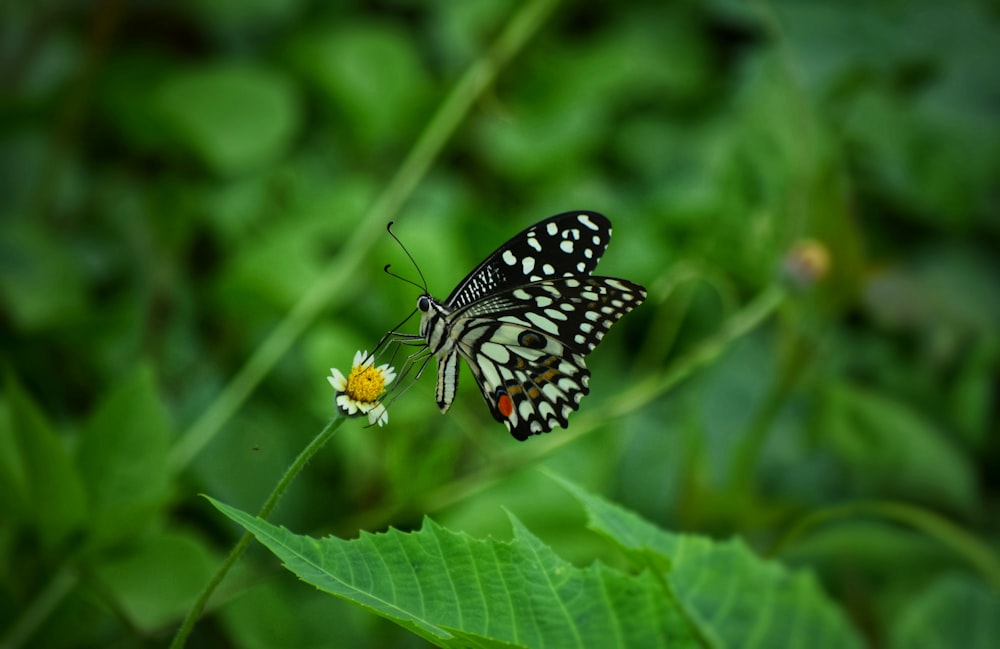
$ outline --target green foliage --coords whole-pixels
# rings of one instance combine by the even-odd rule
[[[0,4],[0,508],[0,646],[62,648],[159,646],[166,643],[239,534],[199,493],[253,513],[333,412],[326,374],[375,342],[412,309],[418,289],[382,274],[383,265],[416,280],[416,271],[383,229],[390,219],[439,297],[506,236],[547,215],[577,207],[605,212],[616,232],[598,271],[648,286],[648,302],[624,319],[588,359],[593,389],[565,430],[518,445],[491,419],[466,371],[453,409],[443,418],[433,404],[433,368],[394,404],[384,429],[347,422],[294,480],[271,520],[314,538],[334,534],[346,548],[439,540],[461,547],[535,553],[581,588],[626,586],[672,594],[627,611],[666,612],[634,633],[655,635],[682,614],[686,636],[699,645],[773,645],[801,620],[877,647],[997,645],[998,377],[1000,373],[1000,220],[996,211],[1000,158],[1000,17],[986,0],[578,3],[557,0],[346,3],[208,0],[181,3],[53,2]],[[245,554],[215,592],[188,645],[233,647],[426,646],[426,639],[363,609],[303,586],[258,548]],[[569,497],[537,467],[577,480]],[[727,616],[717,617],[715,594],[733,589]],[[574,498],[584,503],[596,534],[585,530]],[[472,644],[480,631],[448,632]],[[551,636],[583,627],[552,623]]]
[[[214,506],[251,532],[303,581],[387,618],[440,646],[605,647],[667,647],[707,645],[717,647],[804,645],[842,647],[860,646],[860,639],[810,577],[758,559],[741,542],[716,543],[703,537],[665,533],[634,514],[568,483],[564,483],[587,510],[591,527],[633,558],[632,572],[625,573],[597,563],[581,569],[561,559],[512,515],[513,541],[481,540],[447,531],[426,518],[420,532],[404,533],[394,530],[353,540],[301,536],[213,500]]]

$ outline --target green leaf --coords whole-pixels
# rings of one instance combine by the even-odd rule
[[[903,404],[873,392],[866,391],[843,382],[830,386],[825,395],[827,410],[824,420],[830,442],[853,470],[861,493],[878,493],[890,496],[916,498],[964,512],[973,511],[976,499],[975,473],[967,461],[936,427]]]
[[[337,117],[347,121],[340,128],[366,146],[402,145],[424,115],[431,88],[430,79],[412,42],[411,33],[386,24],[372,23],[355,23],[334,28],[323,28],[299,39],[292,49],[295,63],[305,77],[337,109]]]
[[[163,82],[156,92],[156,100],[163,119],[188,149],[219,174],[227,175],[242,173],[272,163],[286,152],[299,128],[300,106],[296,90],[286,76],[264,68],[241,65],[220,65],[213,67],[180,73]]]
[[[384,621],[375,619],[362,609],[342,600],[333,600],[327,593],[311,588],[303,588],[293,578],[257,580],[248,588],[241,583],[237,595],[219,609],[222,623],[233,640],[232,645],[241,649],[272,649],[277,647],[320,648],[333,646],[346,647],[364,647],[373,645],[372,622],[388,627]],[[399,646],[381,636],[380,646]],[[407,633],[398,627],[395,632],[401,637]],[[227,583],[239,582],[239,579],[228,579]]]
[[[94,566],[93,571],[102,584],[104,591],[116,604],[117,609],[137,628],[148,632],[159,629],[178,618],[188,609],[211,576],[216,562],[203,542],[188,533],[169,532],[152,538],[134,550]]]
[[[159,399],[150,369],[145,367],[136,371],[104,399],[82,433],[78,457],[80,472],[92,506],[92,541],[99,544],[116,541],[148,524],[167,499],[168,485],[167,455],[170,433],[165,410]]]
[[[13,376],[8,376],[6,387],[11,432],[3,446],[15,454],[6,459],[0,467],[6,474],[4,482],[14,486],[16,491],[10,504],[19,518],[34,527],[44,546],[52,549],[83,524],[86,511],[86,500],[81,480],[64,445],[36,405]]]
[[[427,519],[421,531],[407,534],[394,530],[349,541],[332,538],[318,540],[296,535],[214,501],[215,506],[252,532],[303,580],[396,622],[440,646],[491,646],[501,642],[530,647],[563,646],[673,646],[705,642],[714,647],[775,646],[790,645],[844,647],[862,646],[857,634],[808,573],[790,571],[779,564],[755,557],[740,540],[717,544],[707,538],[666,533],[624,509],[563,482],[588,510],[591,528],[604,535],[636,561],[640,571],[630,576],[597,563],[581,570],[559,558],[511,515],[515,539],[509,544],[491,539],[480,541],[444,529]]]
[[[558,480],[583,503],[588,513],[589,527],[616,544],[639,564],[662,569],[675,599],[712,647],[735,647],[758,646],[861,647],[861,639],[819,586],[811,573],[789,570],[777,562],[763,560],[753,554],[740,539],[720,543],[704,537],[668,533],[657,528],[636,515],[592,494],[565,480]]]
[[[896,620],[891,630],[890,647],[902,649],[948,649],[954,647],[973,649],[994,647],[1000,635],[1000,593],[982,583],[963,576],[949,576],[935,582],[925,591],[917,596]]]
[[[440,647],[496,646],[551,647],[694,646],[694,638],[676,607],[669,601],[650,572],[627,576],[597,563],[581,570],[558,557],[513,517],[514,540],[509,543],[490,539],[481,541],[443,529],[427,518],[421,531],[409,534],[394,530],[379,534],[364,533],[352,542],[332,537],[317,539],[297,535],[213,500],[215,507],[253,533],[304,581],[392,620]]]

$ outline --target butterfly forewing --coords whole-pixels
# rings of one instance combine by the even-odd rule
[[[611,233],[610,221],[596,212],[576,211],[550,217],[512,237],[471,272],[443,303],[426,294],[417,301],[422,314],[420,334],[438,360],[437,404],[443,413],[448,410],[456,394],[458,376],[457,355],[466,359],[494,418],[506,425],[513,436],[519,440],[563,426],[589,390],[590,373],[584,359],[598,344],[613,323],[644,301],[647,292],[641,286],[621,279],[590,276],[607,247]]]
[[[611,225],[609,220],[601,214],[590,211],[573,211],[552,216],[520,232],[491,254],[458,285],[444,303],[451,308],[460,308],[487,296],[511,287],[543,279],[591,274],[605,251],[611,236]]]

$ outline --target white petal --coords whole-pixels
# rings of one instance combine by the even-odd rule
[[[388,413],[386,408],[380,403],[368,412],[368,417],[370,424],[377,424],[381,427],[388,422]]]
[[[347,381],[345,376],[336,368],[331,368],[331,376],[327,377],[327,379],[335,390],[339,392],[346,390]]]
[[[358,349],[355,354],[353,359],[352,368],[361,365],[364,359],[367,354],[367,350],[363,351]]]
[[[347,395],[342,394],[337,396],[336,401],[338,407],[348,415],[354,415],[357,413],[358,409],[356,402],[348,397]]]
[[[387,364],[383,364],[377,368],[379,372],[383,375],[384,383],[387,385],[391,383],[396,376],[395,370]]]

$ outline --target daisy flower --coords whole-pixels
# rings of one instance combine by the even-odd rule
[[[331,368],[331,375],[327,379],[336,392],[335,401],[337,408],[347,416],[356,416],[366,414],[371,424],[384,425],[388,420],[387,410],[379,400],[388,384],[392,382],[396,376],[394,368],[387,364],[375,367],[373,357],[366,351],[356,351],[350,373],[345,377],[337,368]]]

